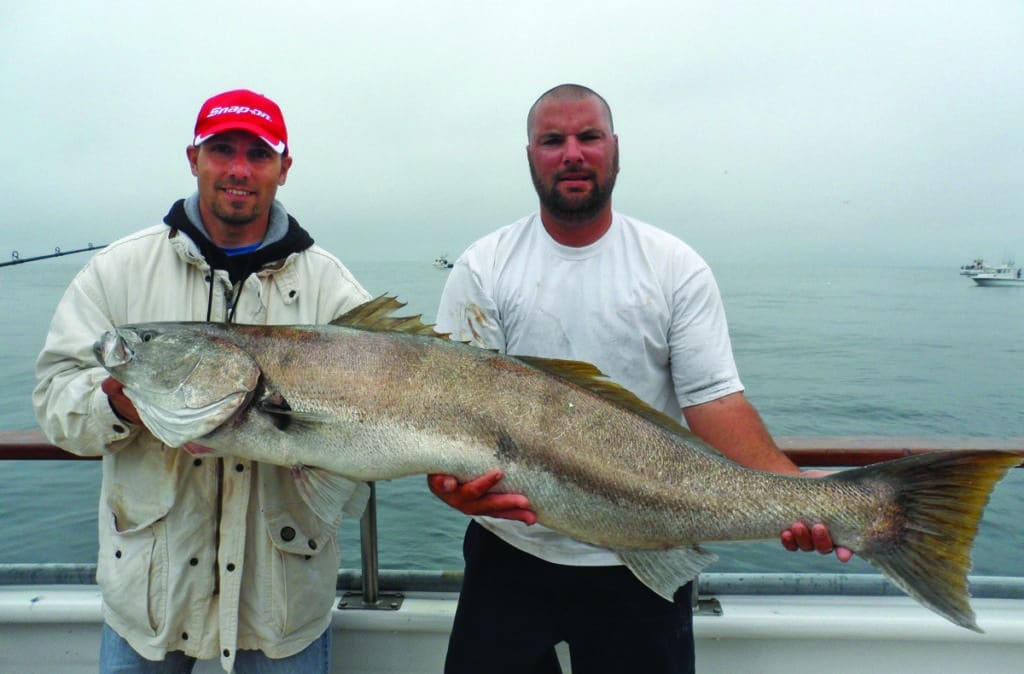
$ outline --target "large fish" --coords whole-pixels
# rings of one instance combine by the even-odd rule
[[[254,326],[205,323],[155,323],[120,327],[103,335],[93,348],[99,361],[124,387],[150,432],[171,448],[193,442],[223,454],[283,465],[320,467],[356,480],[373,481],[423,473],[449,473],[467,479],[499,467],[504,473],[501,490],[525,493],[542,524],[580,540],[614,550],[629,569],[652,590],[667,598],[716,558],[699,543],[775,538],[795,521],[826,523],[836,544],[846,546],[881,570],[909,595],[958,625],[980,632],[966,594],[971,546],[991,489],[1022,457],[1000,452],[949,452],[915,456],[811,480],[746,469],[720,456],[676,422],[655,411],[584,363],[509,356],[441,338],[416,318],[394,318],[390,314],[403,304],[385,296],[358,307],[328,326]]]

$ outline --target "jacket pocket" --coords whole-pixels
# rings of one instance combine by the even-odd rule
[[[329,522],[318,517],[297,494],[289,469],[261,464],[259,469],[263,471],[258,482],[259,498],[264,527],[270,546],[268,563],[260,566],[263,608],[267,620],[285,637],[312,623],[320,621],[331,610],[336,594],[337,575],[340,559],[337,538],[337,526],[341,516]]]
[[[141,522],[133,523],[123,514],[105,507],[103,515],[107,521],[101,523],[99,558],[96,581],[102,590],[104,603],[125,622],[155,635],[159,633],[165,623],[168,580],[168,545],[164,520],[167,511],[155,513]]]
[[[336,532],[323,528],[313,531],[303,527],[285,511],[266,518],[266,532],[272,544],[271,558],[266,566],[264,606],[269,622],[279,630],[279,634],[284,637],[320,619],[330,611],[336,595],[336,582],[340,559]]]

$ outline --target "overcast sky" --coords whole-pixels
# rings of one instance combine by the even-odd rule
[[[8,0],[0,3],[0,106],[5,156],[0,256],[36,254],[109,241],[159,221],[173,201],[196,189],[184,156],[202,100],[224,89],[247,87],[263,92],[282,105],[295,163],[279,198],[319,242],[345,260],[430,260],[443,251],[455,256],[474,239],[537,209],[525,159],[525,115],[537,95],[554,85],[571,81],[591,86],[610,101],[620,142],[622,170],[614,197],[615,208],[668,229],[712,261],[959,266],[975,256],[1024,258],[1024,2],[1010,1],[730,2],[726,1],[464,2],[131,2]]]

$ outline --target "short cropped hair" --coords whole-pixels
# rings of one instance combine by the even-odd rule
[[[531,136],[536,108],[543,102],[548,100],[569,101],[577,101],[592,97],[596,98],[601,104],[607,116],[610,131],[614,132],[614,126],[610,107],[605,99],[590,88],[577,84],[568,83],[558,85],[545,92],[534,102],[529,111],[527,121],[527,128],[528,140]]]

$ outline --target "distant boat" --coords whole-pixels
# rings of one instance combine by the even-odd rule
[[[985,269],[983,258],[974,258],[972,263],[960,266],[960,275],[973,276],[984,271]]]
[[[433,262],[433,266],[438,269],[451,269],[454,265],[448,261],[446,254],[442,254]]]
[[[1015,269],[1000,267],[993,270],[989,270],[971,275],[970,278],[980,286],[1024,286],[1024,278],[1022,278],[1022,268]]]
[[[980,274],[995,274],[1016,273],[1015,264],[1013,260],[1009,260],[1002,265],[991,267],[985,265],[983,258],[979,257],[974,259],[971,263],[960,267],[959,274],[972,278]]]

